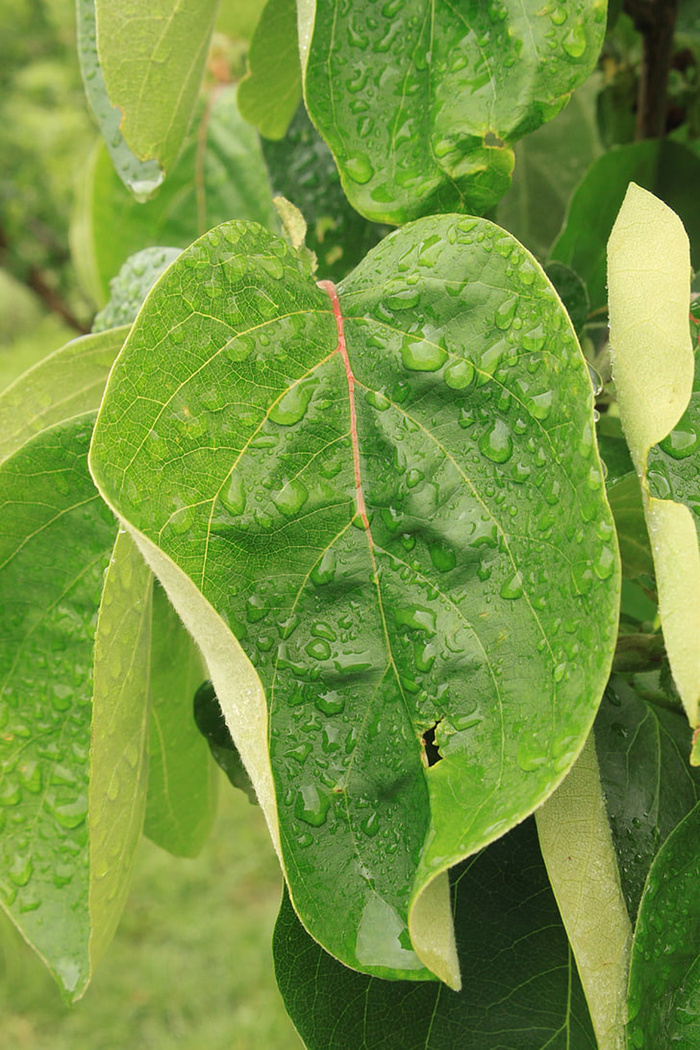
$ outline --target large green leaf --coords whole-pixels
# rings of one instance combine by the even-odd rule
[[[169,171],[182,145],[197,101],[208,48],[220,0],[150,0],[146,10],[141,0],[94,0],[98,57],[109,101],[121,112],[119,131],[135,156],[144,161],[154,161],[163,176]]]
[[[117,177],[104,144],[99,143],[86,167],[82,188],[71,232],[71,247],[74,261],[82,283],[97,305],[102,306],[109,298],[109,283],[129,257],[147,246],[169,245],[183,248],[208,229],[230,218],[250,219],[277,229],[268,180],[257,134],[238,114],[235,88],[229,87],[212,93],[201,104],[201,111],[166,182],[155,199],[143,204],[135,202]]]
[[[683,146],[667,140],[648,140],[623,146],[606,152],[593,163],[573,195],[564,226],[552,249],[551,257],[569,265],[586,281],[592,309],[599,309],[607,303],[606,247],[614,223],[631,180],[651,191],[679,214],[687,229],[693,248],[693,262],[696,267],[700,266],[700,218],[697,207],[697,187],[700,180],[700,158]]]
[[[533,822],[528,820],[456,870],[452,879],[457,937],[464,989],[458,994],[436,985],[386,981],[357,973],[342,966],[307,935],[285,894],[275,932],[273,944],[277,980],[287,1009],[309,1050],[464,1050],[496,1050],[595,1050],[596,1046],[583,995],[540,853]]]
[[[650,871],[641,902],[633,949],[630,977],[628,1043],[631,1050],[640,1050],[644,1047],[676,1047],[680,1050],[695,1050],[700,1036],[700,958],[697,950],[700,939],[700,899],[697,891],[700,880],[700,855],[697,846],[700,835],[700,805],[696,805],[671,834],[659,852]]]
[[[137,200],[145,200],[155,192],[164,177],[157,160],[137,157],[123,137],[121,130],[121,111],[108,97],[105,81],[97,46],[96,13],[96,0],[76,0],[78,51],[83,81],[87,97],[105,142],[115,169],[125,186],[129,188]]]
[[[158,586],[154,589],[151,664],[151,704],[150,759],[148,794],[144,831],[154,842],[178,856],[197,856],[209,833],[216,813],[218,774],[207,745],[196,727],[193,715],[193,699],[206,674],[198,649],[176,614],[162,589]]]
[[[90,756],[93,644],[104,571],[108,564],[116,530],[113,517],[100,498],[88,474],[86,460],[94,416],[90,415],[56,425],[26,443],[0,467],[0,594],[2,689],[0,701],[2,786],[0,790],[0,890],[3,907],[50,968],[70,998],[81,995],[90,977],[88,896],[90,875],[87,817]]]
[[[483,212],[497,203],[507,190],[513,166],[512,143],[553,117],[593,69],[605,33],[605,0],[579,0],[563,5],[543,5],[537,0],[504,0],[494,5],[473,0],[457,5],[448,0],[364,0],[350,4],[301,0],[298,5],[304,95],[308,111],[335,156],[349,200],[364,216],[397,224],[427,213],[454,211]]]
[[[3,391],[0,400],[0,460],[15,452],[26,440],[53,424],[99,407],[108,374],[128,332],[128,327],[120,327],[99,335],[90,335],[74,340],[42,360]]]
[[[308,225],[306,245],[317,254],[320,277],[337,281],[343,278],[390,229],[385,226],[368,222],[350,204],[342,188],[336,165],[328,148],[311,123],[302,104],[298,110],[284,138],[277,142],[263,141],[262,146],[274,192],[285,197],[300,209]]]
[[[284,136],[301,100],[301,78],[296,23],[296,0],[268,0],[252,39],[248,57],[249,71],[239,85],[239,103],[242,115],[268,139],[279,139]]]
[[[646,701],[619,676],[613,676],[602,703],[595,725],[595,737],[601,777],[615,847],[618,857],[621,882],[631,920],[635,919],[645,880],[654,857],[670,833],[700,798],[700,772],[689,767],[687,760],[691,733],[681,711],[668,709]]]
[[[181,255],[150,293],[111,377],[93,444],[92,470],[104,496],[128,524],[204,653],[222,708],[278,843],[295,905],[311,933],[341,960],[374,974],[425,978],[422,961],[447,981],[457,983],[450,941],[446,870],[517,823],[554,790],[583,745],[607,677],[617,624],[618,561],[593,433],[591,386],[584,361],[558,297],[531,256],[499,228],[484,220],[446,216],[418,221],[384,239],[338,289],[316,287],[287,243],[257,226],[233,222],[214,230]]]

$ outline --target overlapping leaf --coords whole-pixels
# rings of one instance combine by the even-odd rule
[[[350,5],[301,0],[298,7],[304,97],[308,111],[335,156],[349,201],[366,217],[397,224],[427,213],[458,211],[482,213],[497,203],[507,190],[513,166],[512,143],[551,118],[563,107],[574,88],[583,83],[595,64],[605,29],[605,2],[581,0],[563,5],[542,5],[536,0],[503,0],[497,4],[471,3],[456,5],[446,0],[363,0]]]
[[[448,216],[416,222],[385,239],[337,290],[316,287],[289,246],[259,227],[227,223],[195,243],[164,275],[145,303],[108,386],[92,450],[92,469],[103,494],[129,526],[204,653],[230,727],[278,844],[296,908],[313,935],[341,960],[373,974],[425,978],[424,964],[456,984],[444,871],[505,832],[552,791],[576,756],[591,724],[613,654],[619,567],[593,436],[590,380],[567,317],[543,273],[517,242],[487,221]],[[440,759],[428,769],[422,735],[433,735]]]
[[[242,115],[266,138],[275,140],[283,137],[298,107],[301,97],[301,80],[296,23],[296,0],[269,0],[264,9],[252,40],[248,58],[249,70],[239,86],[239,101]]]
[[[103,331],[124,325],[131,325],[137,314],[148,292],[159,276],[180,253],[180,249],[165,247],[146,248],[127,259],[117,275],[110,282],[110,297],[105,307],[95,317],[92,328],[93,333]]]
[[[287,1009],[309,1050],[344,1050],[348,1047],[376,1050],[491,1050],[496,1046],[519,1050],[594,1050],[596,1046],[583,994],[540,853],[533,821],[527,821],[454,871],[453,880],[456,930],[464,988],[459,994],[438,985],[385,981],[350,971],[330,956],[305,932],[285,894],[273,940],[277,980]]]

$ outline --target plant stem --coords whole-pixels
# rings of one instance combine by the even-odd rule
[[[666,132],[668,79],[673,56],[674,34],[680,0],[625,0],[624,9],[632,19],[643,40],[643,52],[637,111],[636,139],[662,138]]]

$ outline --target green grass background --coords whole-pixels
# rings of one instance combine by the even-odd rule
[[[220,810],[215,828],[199,859],[179,860],[143,839],[137,858],[131,893],[119,929],[84,998],[72,1008],[64,1006],[53,980],[4,915],[0,924],[0,1050],[214,1050],[303,1050],[303,1046],[285,1012],[272,973],[271,936],[281,893],[280,870],[259,808],[251,806],[243,794],[222,783]]]

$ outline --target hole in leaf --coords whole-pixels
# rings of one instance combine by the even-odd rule
[[[421,739],[423,747],[423,752],[424,760],[429,768],[443,759],[435,742],[435,735],[440,722],[439,720],[425,732]]]
[[[488,147],[497,148],[502,148],[505,146],[505,142],[491,131],[489,131],[484,135],[483,144]]]

